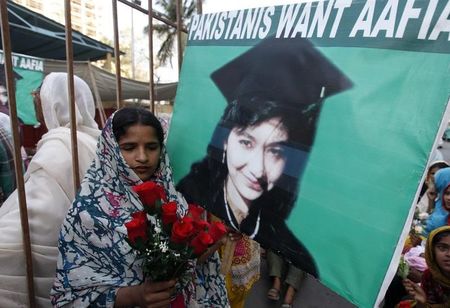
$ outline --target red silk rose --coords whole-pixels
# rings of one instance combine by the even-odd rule
[[[166,203],[161,206],[162,216],[162,221],[164,225],[170,224],[175,222],[177,219],[177,204],[175,201],[171,201],[171,202]]]
[[[128,237],[131,243],[134,244],[138,238],[142,238],[144,242],[147,238],[147,216],[145,212],[141,211],[140,212],[136,212],[131,215],[133,220],[129,221],[131,222],[125,223],[125,225],[127,229]]]
[[[210,245],[214,243],[214,241],[210,234],[204,231],[200,231],[196,237],[191,241],[191,246],[192,246],[194,250],[194,254],[198,256],[202,255]]]
[[[203,214],[204,210],[203,208],[195,204],[189,204],[188,212],[188,216],[192,217],[194,220],[201,219],[201,215]]]
[[[181,243],[185,242],[190,238],[188,237],[192,236],[195,231],[192,218],[188,217],[184,217],[175,222],[172,228],[172,232],[171,239],[174,243]]]
[[[227,228],[222,222],[216,221],[211,223],[209,228],[209,232],[215,242],[216,242],[224,236],[227,232]]]
[[[163,187],[151,181],[148,181],[136,186],[133,186],[133,190],[138,194],[139,198],[143,204],[144,206],[153,207],[155,206],[156,201],[161,200],[164,202],[168,201]]]

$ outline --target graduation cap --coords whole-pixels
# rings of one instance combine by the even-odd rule
[[[287,39],[270,37],[264,40],[246,52],[212,73],[211,77],[229,103],[240,98],[256,96],[271,100],[275,100],[297,107],[301,110],[308,110],[314,104],[320,103],[325,98],[350,88],[353,84],[340,70],[327,59],[306,39],[301,38]]]

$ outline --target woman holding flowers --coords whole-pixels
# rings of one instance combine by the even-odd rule
[[[160,122],[149,111],[139,108],[123,108],[115,113],[108,121],[99,139],[96,156],[82,183],[81,188],[62,226],[59,243],[59,256],[55,282],[51,293],[53,306],[60,307],[66,305],[81,307],[93,306],[98,307],[165,307],[172,303],[174,290],[177,285],[175,277],[168,277],[163,281],[153,281],[144,276],[144,260],[131,245],[145,235],[131,232],[132,224],[143,218],[144,205],[137,192],[133,191],[133,187],[149,180],[162,188],[160,198],[172,205],[167,207],[166,218],[175,212],[177,217],[182,218],[187,212],[187,207],[183,198],[174,188],[168,158],[164,148],[164,134]],[[178,307],[189,306],[228,306],[223,279],[218,273],[218,258],[214,254],[208,261],[196,267],[196,274],[190,283],[183,283],[181,294],[175,301]]]

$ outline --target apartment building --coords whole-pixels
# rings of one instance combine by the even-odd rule
[[[108,1],[83,0],[71,0],[72,20],[72,28],[94,39],[101,39],[102,34],[99,30],[102,26],[107,15],[111,15],[110,7],[104,3]],[[65,24],[64,1],[60,0],[13,0],[13,1],[60,23]]]

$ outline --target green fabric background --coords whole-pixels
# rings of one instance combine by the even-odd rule
[[[12,56],[13,70],[23,78],[17,79],[15,84],[16,90],[16,103],[18,116],[26,125],[34,125],[38,123],[37,119],[36,121],[33,99],[31,92],[37,88],[42,82],[44,75],[43,71],[44,59],[13,53]],[[4,55],[2,50],[0,50],[0,62],[3,66],[4,60]]]
[[[321,282],[359,307],[373,307],[397,245],[411,207],[441,122],[450,95],[450,55],[446,53],[429,53],[413,51],[355,47],[326,46],[317,48],[348,76],[355,83],[353,88],[326,100],[321,114],[314,146],[301,181],[300,192],[296,205],[288,221],[288,225],[307,247],[317,262],[321,277]],[[225,100],[209,77],[211,73],[249,48],[250,46],[215,46],[211,43],[207,46],[191,45],[186,49],[168,143],[176,180],[187,174],[192,163],[204,157],[207,145],[226,104]]]
[[[26,124],[31,125],[37,124],[34,107],[33,100],[31,93],[36,88],[42,83],[43,77],[43,72],[22,69],[18,68],[14,68],[15,71],[21,75],[23,79],[17,81],[16,86],[16,101],[18,113],[18,117]]]

